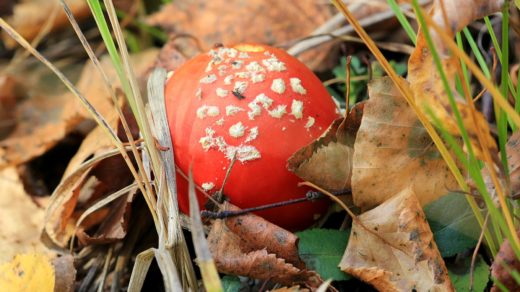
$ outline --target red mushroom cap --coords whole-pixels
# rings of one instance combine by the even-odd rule
[[[192,164],[194,182],[211,194],[219,190],[234,154],[237,159],[223,190],[232,203],[241,208],[248,208],[303,197],[308,189],[296,186],[301,180],[286,168],[287,159],[295,152],[321,135],[337,116],[335,104],[317,77],[302,63],[282,50],[261,45],[246,44],[228,48],[220,47],[198,56],[181,66],[168,80],[165,91],[166,109],[175,152],[175,160],[179,168],[186,174]],[[327,206],[326,200],[313,203],[307,202],[257,212],[261,217],[288,229],[296,229],[308,226]],[[178,198],[181,211],[187,213],[189,209],[186,180],[178,175]],[[199,203],[203,206],[207,198],[198,193]]]

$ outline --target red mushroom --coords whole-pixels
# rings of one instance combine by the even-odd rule
[[[247,45],[228,47],[219,47],[188,61],[170,76],[165,89],[165,102],[177,165],[185,174],[192,164],[194,182],[210,194],[219,190],[231,161],[234,156],[237,160],[225,185],[224,193],[233,204],[241,208],[247,208],[304,197],[308,189],[296,186],[301,180],[286,169],[287,159],[296,151],[319,137],[337,116],[335,104],[317,77],[303,64],[282,50],[261,45]],[[257,212],[261,217],[288,229],[296,229],[308,226],[328,205],[323,200],[315,203],[307,202]],[[179,205],[182,212],[189,212],[186,180],[178,175]],[[207,198],[198,193],[199,204],[204,205]]]

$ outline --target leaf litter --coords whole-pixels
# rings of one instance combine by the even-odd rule
[[[368,87],[369,93],[369,99],[365,104],[363,116],[354,145],[352,180],[352,192],[354,203],[364,209],[377,206],[409,186],[411,186],[422,205],[432,201],[446,194],[457,187],[456,182],[426,131],[422,126],[413,111],[397,90],[390,78],[387,77],[371,81]]]
[[[224,219],[216,219],[212,224],[208,237],[209,247],[219,271],[226,274],[245,276],[257,279],[270,280],[285,285],[299,284],[309,288],[317,288],[324,282],[317,273],[306,269],[304,264],[299,257],[297,247],[297,236],[277,226],[254,214],[248,214]],[[227,202],[219,209],[224,210],[241,210]]]
[[[452,289],[441,255],[454,255],[474,245],[474,230],[468,231],[472,237],[441,248],[446,239],[439,240],[440,254],[421,207],[456,188],[456,184],[425,131],[388,79],[373,80],[370,85],[370,100],[363,104],[358,104],[347,118],[336,120],[322,137],[298,152],[288,162],[289,168],[301,177],[329,190],[340,191],[352,188],[354,201],[363,211],[376,207],[358,216],[359,222],[354,221],[351,236],[341,264],[342,269],[380,289],[415,289],[448,290]],[[73,235],[77,235],[83,245],[101,244],[125,238],[134,193],[130,192],[108,208],[103,208],[89,215],[77,231],[75,225],[83,212],[107,195],[132,182],[127,172],[115,175],[123,180],[116,182],[110,179],[125,163],[113,158],[109,142],[96,128],[85,140],[78,154],[73,158],[51,205],[47,220],[46,233],[55,244],[63,248]],[[274,281],[291,287],[286,291],[299,290],[295,283],[315,290],[323,284],[319,274],[305,268],[297,247],[298,237],[252,214],[214,220],[208,239],[220,272]],[[88,117],[66,93],[53,103],[39,105],[35,99],[16,107],[14,119],[18,121],[15,129],[4,140],[0,132],[0,168],[13,164],[21,164],[43,153]],[[436,237],[446,231],[445,238],[453,238],[453,233],[466,235],[466,223],[472,220],[464,205],[460,203],[460,213],[441,220],[437,230],[430,221]],[[90,92],[85,95],[97,99],[93,103],[104,114],[110,115],[115,111],[106,92],[99,91],[91,72],[77,84]],[[24,125],[19,117],[22,108],[26,112],[36,109],[53,109],[62,101],[65,109],[48,120],[31,120],[36,129],[29,129],[30,122]],[[427,67],[428,72],[414,72],[422,75],[408,78],[420,78],[417,90],[433,88],[435,93],[441,92],[442,85],[428,74],[434,71],[432,65]],[[165,64],[171,57],[182,64],[184,57],[171,46],[169,52],[164,49],[155,64],[174,71],[177,66]],[[448,120],[445,100],[426,95],[425,99],[444,120]],[[462,197],[451,194],[429,205],[440,202],[437,209],[457,201]],[[206,47],[215,43],[207,32],[214,31],[214,26],[200,33]],[[36,147],[24,139],[36,132],[42,139],[42,144]],[[424,40],[420,40],[416,52],[425,52]],[[437,213],[428,217],[440,216],[434,207],[427,207],[426,212]],[[158,17],[170,16],[169,5]],[[446,62],[449,74],[453,74],[451,59]],[[167,18],[159,19],[154,20],[171,25]],[[226,205],[225,210],[237,210],[232,205]],[[466,106],[462,100],[459,104],[464,113]],[[199,12],[181,11],[189,16]],[[224,33],[236,28],[223,27]],[[409,267],[413,273],[403,270],[402,266]],[[0,103],[9,103],[10,99],[1,99]],[[421,56],[431,63],[431,56]],[[397,260],[392,263],[384,255]],[[518,167],[510,166],[514,174]],[[291,39],[281,35],[280,40]],[[324,19],[331,16],[323,12]],[[195,22],[203,17],[193,17]],[[294,31],[286,28],[283,33]]]
[[[418,199],[411,187],[405,189],[377,207],[357,217],[363,226],[353,220],[351,234],[346,251],[339,265],[342,270],[361,279],[382,291],[453,291],[444,262],[438,250]]]

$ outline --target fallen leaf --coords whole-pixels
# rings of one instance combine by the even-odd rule
[[[419,31],[416,43],[416,47],[409,59],[408,68],[408,80],[416,102],[425,113],[433,112],[451,134],[460,135],[455,116],[451,107],[448,96],[443,86],[441,77],[437,70],[432,56],[423,33]],[[447,46],[431,27],[429,30],[445,71],[449,85],[455,97],[457,107],[460,112],[464,126],[467,130],[472,147],[477,157],[482,158],[482,151],[489,151],[493,156],[498,152],[495,141],[489,130],[489,126],[483,115],[466,102],[466,99],[459,95],[456,89],[455,84],[459,59],[450,54]],[[434,22],[452,36],[473,21],[493,13],[500,11],[503,1],[474,0],[452,1],[442,1],[436,0],[429,14],[430,14]],[[478,139],[478,131],[483,136],[489,149],[481,149]],[[500,161],[496,155],[494,161]]]
[[[376,206],[411,185],[419,201],[423,205],[447,194],[450,189],[456,189],[457,185],[453,177],[429,136],[406,101],[398,92],[390,78],[386,78],[371,80],[368,88],[370,98],[365,104],[363,116],[354,145],[352,180],[352,191],[354,203],[363,209]]]
[[[75,286],[76,274],[76,270],[74,266],[74,257],[69,254],[65,254],[65,255],[55,258],[52,263],[54,268],[55,274],[55,287],[54,291],[66,292],[70,292],[74,291]]]
[[[69,22],[58,0],[33,0],[31,1],[24,1],[14,6],[14,10],[12,15],[6,18],[6,21],[20,34],[29,41],[33,40],[39,33],[49,19],[55,13],[54,19],[50,27],[50,33],[64,27],[69,24]],[[82,21],[90,16],[90,11],[86,1],[80,0],[68,0],[67,3],[77,21]],[[1,33],[2,39],[8,48],[12,48],[16,46],[16,42],[4,32]]]
[[[443,260],[433,239],[433,235],[429,227],[419,202],[412,188],[405,189],[377,207],[359,216],[353,222],[352,229],[347,248],[340,264],[342,270],[370,284],[380,291],[454,291]]]
[[[516,280],[516,275],[512,275],[512,273],[517,273],[520,269],[520,260],[516,256],[514,252],[508,239],[506,239],[501,245],[499,250],[493,261],[491,268],[491,276],[498,281],[505,287],[510,291],[518,291],[520,288],[520,284]],[[493,292],[504,291],[495,285],[494,284],[491,290]],[[520,235],[520,231],[518,229],[516,234]]]
[[[170,40],[161,48],[157,57],[154,65],[150,67],[150,70],[154,68],[162,68],[169,72],[174,71],[180,66],[186,62],[186,59],[177,49],[174,41]]]
[[[13,111],[16,106],[17,98],[15,91],[16,80],[13,77],[6,74],[7,75],[0,75],[0,141],[11,132],[15,124]]]
[[[486,288],[489,281],[489,277],[490,273],[489,267],[483,259],[482,256],[478,255],[475,264],[473,271],[473,285],[471,290],[470,288],[471,258],[467,257],[461,259],[457,262],[447,264],[449,276],[451,280],[456,291],[486,291]]]
[[[330,229],[311,229],[296,233],[299,238],[298,244],[299,254],[301,258],[305,263],[308,268],[314,270],[320,274],[321,278],[326,279],[331,279],[335,281],[340,281],[349,280],[351,277],[339,269],[338,266],[347,245],[350,230],[343,231]]]
[[[507,160],[509,171],[509,177],[510,189],[511,193],[509,195],[513,198],[517,198],[520,194],[520,131],[517,131],[510,136],[506,144],[506,148]],[[482,175],[487,188],[488,192],[491,196],[495,202],[498,207],[499,203],[494,184],[490,176],[489,169],[485,166],[482,170]]]
[[[274,254],[299,268],[305,267],[299,256],[297,246],[298,237],[292,233],[254,214],[245,214],[245,215],[228,218],[224,221],[227,228],[241,239],[243,251],[248,251],[257,250],[265,248],[270,253]],[[239,208],[227,202],[220,210],[233,211],[239,211]]]
[[[332,16],[332,10],[326,5],[312,1],[284,2],[272,0],[267,1],[263,0],[249,1],[236,0],[230,1],[211,1],[198,0],[189,2],[182,2],[176,1],[164,6],[161,11],[149,17],[148,23],[152,25],[158,25],[173,33],[177,36],[189,35],[197,37],[202,48],[195,47],[196,42],[177,42],[182,52],[189,52],[189,57],[199,52],[199,48],[206,51],[218,43],[230,45],[240,43],[258,43],[270,45],[275,45],[307,36]],[[300,59],[304,61],[309,67],[314,68],[323,63],[329,56],[331,46],[325,46],[324,48],[303,54]]]
[[[66,243],[75,232],[77,220],[87,209],[101,199],[127,186],[132,182],[133,178],[122,157],[118,155],[104,156],[115,148],[100,127],[96,127],[84,140],[77,153],[71,160],[60,183],[53,193],[46,215],[45,232],[53,242],[59,246],[64,247]],[[124,237],[129,220],[130,205],[135,195],[134,191],[129,192],[88,216],[81,224],[77,233],[81,243],[85,245],[111,242]],[[118,129],[117,134],[123,142],[127,141],[119,122],[118,116],[113,113],[107,124],[114,129]],[[134,130],[132,134],[136,138],[138,134],[135,122],[127,111],[125,111],[130,128]],[[98,226],[92,235],[88,230],[94,226]],[[91,163],[85,163],[88,158]]]
[[[15,256],[13,260],[0,266],[0,285],[3,291],[30,291],[53,292],[55,287],[55,273],[49,259],[46,255],[34,252],[27,254],[19,254]]]
[[[351,111],[347,118],[340,118],[335,120],[328,128],[323,135],[310,144],[302,148],[296,152],[288,159],[287,168],[302,179],[313,183],[323,188],[333,192],[348,190],[351,184],[353,145],[363,112],[364,103],[358,103]]]
[[[481,232],[481,229],[467,200],[463,194],[457,193],[451,193],[425,206],[424,211],[431,229],[434,235],[434,238],[440,252],[443,257],[450,257],[474,247],[475,247]]]
[[[70,93],[66,93],[56,96],[49,96],[35,95],[17,105],[15,112],[15,129],[6,137],[0,141],[0,169],[12,165],[17,165],[25,162],[42,154],[55,145],[82,122],[91,118],[90,114],[85,110],[78,99]],[[78,89],[91,103],[102,116],[109,117],[113,115],[115,110],[108,91],[104,85],[103,81],[92,64],[87,63],[82,72],[80,79],[76,85]],[[137,76],[143,77],[148,68],[152,65],[157,55],[157,50],[149,50],[130,57]],[[101,62],[110,82],[114,88],[118,88],[120,83],[109,58],[104,57]]]
[[[305,287],[316,288],[323,282],[317,273],[303,268],[303,264],[298,257],[296,245],[297,237],[293,234],[277,226],[254,214],[248,214],[224,219],[216,219],[213,223],[207,239],[217,268],[221,273],[244,276],[257,279],[273,281],[288,286],[297,284]],[[240,210],[228,203],[220,210]]]
[[[43,226],[44,209],[38,206],[25,191],[21,180],[15,168],[7,168],[0,171],[0,225],[2,229],[0,233],[0,244],[2,252],[0,254],[0,262],[4,262],[10,260],[17,254],[31,251],[52,256],[54,253],[46,249],[44,245],[40,242],[39,234]]]

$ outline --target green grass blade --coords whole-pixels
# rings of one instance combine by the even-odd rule
[[[482,54],[475,41],[468,28],[467,27],[463,29],[463,34],[469,45],[480,67],[485,76],[489,79],[491,78],[491,74],[486,62]]]
[[[416,35],[415,30],[414,30],[404,14],[403,13],[399,5],[395,0],[387,0],[388,3],[395,14],[398,20],[410,39],[415,46],[416,42]]]

